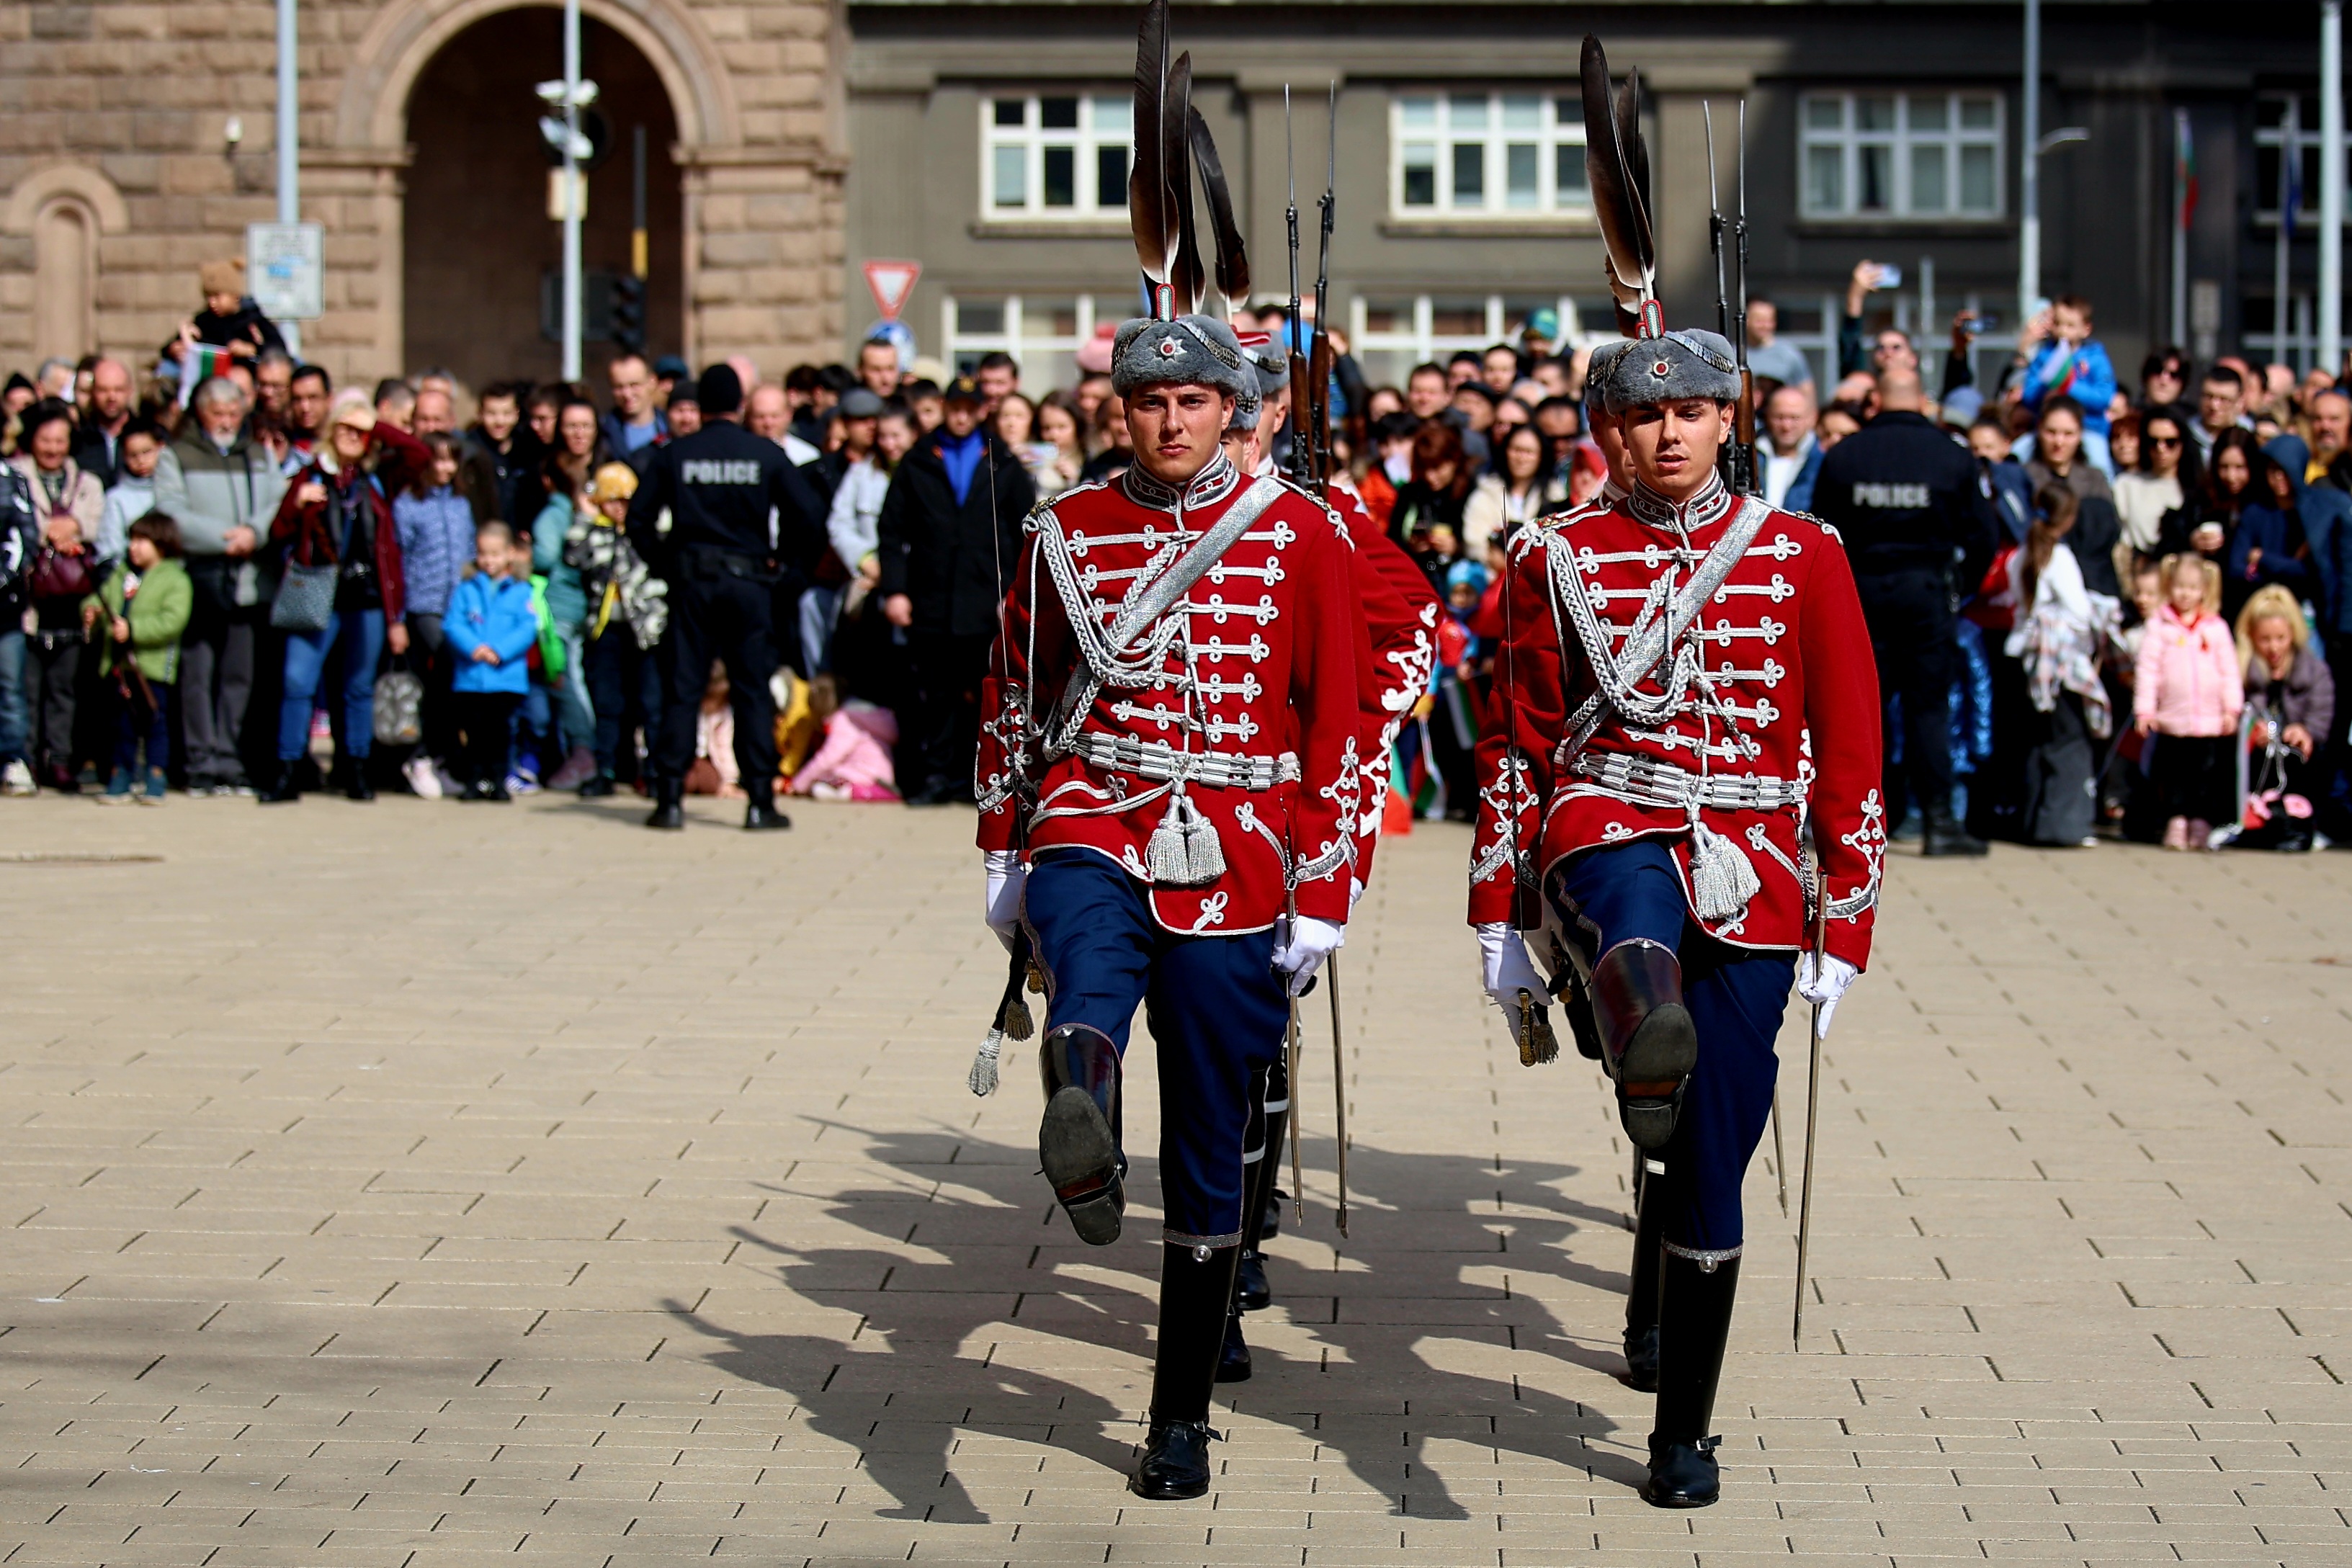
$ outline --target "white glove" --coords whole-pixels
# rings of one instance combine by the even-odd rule
[[[1021,863],[1016,851],[991,851],[984,853],[985,868],[984,922],[1009,951],[1013,948],[1022,915],[1027,868]]]
[[[1350,915],[1365,891],[1365,884],[1361,879],[1351,875],[1350,880],[1349,907]]]
[[[1819,1030],[1826,1038],[1837,1002],[1861,974],[1853,965],[1837,957],[1807,951],[1801,956],[1796,982],[1798,992],[1807,1002],[1820,1006]]]
[[[1538,1008],[1547,1006],[1551,1001],[1549,990],[1532,963],[1520,932],[1507,922],[1481,924],[1475,927],[1483,959],[1483,979],[1486,991],[1503,1011],[1515,1029],[1519,1021],[1518,991],[1528,990]]]
[[[1295,921],[1278,920],[1274,967],[1286,975],[1288,994],[1295,998],[1303,993],[1328,956],[1345,944],[1345,926],[1302,915]]]

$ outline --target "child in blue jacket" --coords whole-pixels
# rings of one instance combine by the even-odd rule
[[[452,590],[442,630],[453,667],[451,711],[461,742],[457,758],[463,800],[506,801],[512,798],[503,783],[508,766],[511,716],[529,687],[528,654],[540,637],[531,586],[513,576],[518,566],[527,561],[505,523],[490,520],[477,530],[476,572]]]

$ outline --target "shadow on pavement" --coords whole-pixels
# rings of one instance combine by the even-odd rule
[[[1097,1468],[1046,1484],[1103,1490],[1112,1506],[1135,1454],[1157,1309],[1156,1161],[1135,1159],[1127,1236],[1101,1251],[1078,1244],[1051,1203],[1031,1150],[946,1131],[867,1134],[865,1159],[910,1178],[906,1184],[804,1197],[826,1218],[871,1234],[875,1245],[794,1247],[788,1224],[733,1228],[738,1239],[777,1258],[779,1280],[802,1303],[860,1315],[851,1334],[759,1332],[670,1302],[669,1311],[712,1342],[711,1364],[793,1396],[813,1429],[860,1450],[860,1466],[894,1502],[877,1517],[982,1523],[992,1517],[956,1468],[968,1438],[992,1436],[985,1496],[1012,1498],[1002,1458],[1024,1444],[1060,1449]],[[1268,1315],[1254,1313],[1256,1377],[1218,1390],[1232,1411],[1291,1427],[1307,1443],[1336,1453],[1364,1485],[1391,1499],[1391,1512],[1433,1521],[1470,1517],[1429,1453],[1433,1442],[1456,1441],[1570,1467],[1631,1490],[1646,1473],[1633,1458],[1598,1443],[1619,1426],[1594,1406],[1504,1378],[1443,1370],[1415,1348],[1431,1338],[1543,1354],[1614,1377],[1623,1366],[1616,1346],[1577,1335],[1541,1301],[1464,1279],[1478,1264],[1622,1294],[1627,1247],[1623,1214],[1564,1199],[1555,1186],[1578,1167],[1387,1152],[1356,1144],[1349,1155],[1355,1233],[1335,1274],[1270,1258],[1276,1304],[1323,1350],[1313,1361],[1269,1348]],[[1074,1347],[1098,1367],[1102,1350],[1134,1359],[1130,1408],[1037,1366],[1036,1335]],[[1025,1341],[1027,1366],[997,1354],[1016,1334]],[[1328,1226],[1329,1213],[1308,1208],[1308,1227]],[[1407,1223],[1411,1246],[1383,1246]]]

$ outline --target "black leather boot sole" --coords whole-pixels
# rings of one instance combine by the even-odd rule
[[[1129,1488],[1136,1496],[1153,1500],[1187,1500],[1200,1498],[1207,1492],[1212,1477],[1208,1453],[1211,1432],[1206,1421],[1154,1420],[1150,1425],[1145,1452]]]
[[[676,801],[658,803],[646,820],[645,826],[652,830],[671,831],[683,831],[685,821],[682,806]]]
[[[1237,1383],[1250,1380],[1254,1371],[1251,1352],[1244,1335],[1240,1313],[1236,1312],[1228,1316],[1223,1346],[1214,1379],[1219,1383]]]
[[[1038,1137],[1041,1166],[1079,1239],[1090,1245],[1106,1246],[1119,1239],[1123,1217],[1123,1189],[1118,1172],[1118,1151],[1109,1124],[1094,1097],[1084,1089],[1070,1084],[1055,1091],[1049,1098]]]
[[[1621,1123],[1635,1147],[1651,1152],[1664,1147],[1672,1139],[1684,1081],[1697,1066],[1698,1046],[1695,1024],[1686,1008],[1675,1001],[1654,1007],[1635,1030],[1617,1064]]]

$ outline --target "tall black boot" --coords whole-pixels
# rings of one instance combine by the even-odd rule
[[[1122,1165],[1116,1132],[1120,1062],[1115,1043],[1100,1030],[1080,1024],[1066,1024],[1049,1030],[1040,1047],[1039,1066],[1047,1101],[1039,1133],[1039,1156],[1044,1172],[1080,1239],[1096,1246],[1108,1245],[1119,1237],[1124,1207]]]
[[[260,804],[289,803],[298,800],[300,793],[294,763],[280,761],[255,796]]]
[[[1627,1372],[1623,1381],[1635,1391],[1654,1393],[1658,1387],[1660,1267],[1664,1204],[1663,1171],[1648,1168],[1654,1163],[1648,1152],[1634,1151],[1636,1217],[1623,1339]]]
[[[1678,956],[1670,947],[1639,937],[1612,946],[1594,966],[1591,987],[1594,1014],[1604,1050],[1603,1064],[1617,1086],[1621,1122],[1631,1142],[1641,1150],[1657,1150],[1670,1140],[1687,1077],[1696,1065],[1698,1046],[1694,1022],[1684,1002]]]
[[[1984,841],[1970,835],[1952,811],[1948,798],[1940,801],[1930,802],[1923,807],[1922,856],[1927,857],[1983,856],[1989,854],[1989,847]]]
[[[1244,1235],[1237,1278],[1236,1304],[1241,1312],[1259,1311],[1270,1304],[1271,1294],[1261,1246],[1275,1231],[1264,1222],[1267,1211],[1275,1209],[1274,1192],[1283,1154],[1290,1107],[1286,1067],[1279,1061],[1259,1078],[1255,1077],[1251,1124],[1245,1138],[1245,1172],[1243,1215]]]
[[[1159,1334],[1145,1451],[1129,1488],[1139,1496],[1154,1500],[1186,1500],[1204,1495],[1211,1481],[1208,1415],[1230,1311],[1240,1247],[1214,1249],[1168,1243],[1164,1245]]]
[[[1719,1497],[1718,1466],[1714,1454],[1721,1439],[1709,1432],[1737,1290],[1740,1256],[1712,1254],[1696,1259],[1668,1244],[1662,1248],[1658,1383],[1655,1424],[1649,1439],[1651,1474],[1641,1493],[1654,1507],[1681,1509],[1711,1506]]]

